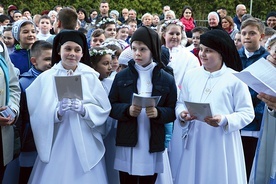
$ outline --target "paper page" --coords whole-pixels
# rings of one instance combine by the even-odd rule
[[[141,106],[142,108],[151,107],[153,106],[156,107],[161,97],[162,96],[160,96],[144,97],[134,93],[133,95],[132,104],[132,105]]]
[[[60,101],[64,98],[68,98],[72,99],[76,98],[80,100],[83,100],[83,96],[81,80],[81,76],[79,75],[74,75],[70,76],[55,76],[56,89],[58,97],[59,102]]]
[[[254,63],[238,73],[234,73],[234,75],[244,82],[251,88],[255,91],[259,93],[262,92],[271,95],[276,96],[276,80],[275,82],[276,76],[276,69],[273,65],[263,58],[261,58]]]
[[[185,105],[186,106],[188,111],[190,115],[197,117],[196,119],[204,122],[204,118],[208,116],[213,117],[211,107],[209,103],[199,103],[184,101]]]

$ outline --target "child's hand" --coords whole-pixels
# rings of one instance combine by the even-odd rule
[[[185,121],[190,121],[195,119],[198,117],[192,116],[188,113],[190,112],[184,110],[184,112],[183,110],[180,114],[180,118]]]
[[[216,115],[213,117],[207,117],[204,119],[206,123],[210,125],[210,126],[217,127],[218,127],[221,120],[221,116],[220,115]]]
[[[158,112],[156,108],[154,107],[147,107],[146,109],[146,113],[149,118],[156,118],[158,116]]]
[[[136,117],[141,113],[142,107],[137,106],[133,105],[131,105],[129,109],[129,112],[130,116],[135,117]]]

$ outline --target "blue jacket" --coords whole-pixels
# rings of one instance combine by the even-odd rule
[[[20,74],[24,74],[23,73],[28,71],[31,67],[32,65],[30,61],[30,57],[29,50],[23,49],[18,49],[20,50],[15,50],[10,54],[10,58],[15,67],[19,69],[20,70]]]
[[[260,129],[262,118],[264,110],[265,103],[261,101],[261,100],[257,98],[258,93],[253,90],[250,88],[249,88],[253,104],[254,107],[255,117],[251,123],[245,127],[244,126],[243,130],[254,131],[259,131]],[[270,54],[261,46],[259,50],[255,51],[253,55],[251,57],[247,58],[245,54],[244,47],[243,47],[238,51],[242,62],[243,69],[254,63],[256,61],[262,57],[265,58]]]
[[[20,126],[21,134],[21,150],[25,152],[37,151],[36,150],[36,149],[33,136],[30,125],[30,121],[28,109],[27,104],[26,94],[25,92],[26,88],[30,85],[41,72],[39,71],[38,71],[32,67],[29,71],[24,73],[20,75],[20,79],[19,81],[21,90],[20,109],[20,116],[19,116],[17,124]]]
[[[117,132],[116,137],[116,146],[135,147],[137,143],[138,137],[137,126],[137,118],[129,116],[129,108],[131,105],[133,93],[137,93],[137,85],[138,73],[134,67],[134,59],[129,62],[129,67],[123,70],[116,75],[112,85],[111,90],[109,94],[109,99],[112,105],[112,109],[110,115],[113,118],[118,120]],[[162,96],[157,106],[158,114],[158,118],[150,118],[151,133],[149,143],[150,145],[149,152],[162,152],[165,148],[164,144],[165,138],[165,129],[164,124],[175,121],[175,108],[177,97],[177,91],[175,83],[173,76],[169,74],[157,65],[153,70],[152,83],[153,83],[152,96]]]

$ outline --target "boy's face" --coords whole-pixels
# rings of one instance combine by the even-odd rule
[[[143,42],[137,41],[133,41],[131,45],[131,46],[133,53],[133,58],[136,63],[136,64],[140,65],[144,67],[148,66],[151,62],[152,56],[151,51]]]
[[[105,31],[105,37],[108,38],[115,38],[116,34],[116,25],[114,24],[108,24],[104,31]]]
[[[90,46],[91,48],[96,47],[97,47],[101,46],[104,41],[105,41],[105,37],[104,34],[99,35],[101,36],[96,37],[92,37],[91,39]]]
[[[46,49],[48,50],[43,50],[39,56],[37,57],[31,57],[31,61],[35,68],[38,70],[43,72],[51,68],[51,63],[52,49]]]
[[[133,22],[132,22],[128,24],[130,27],[129,31],[129,35],[132,36],[133,34],[137,29],[137,24]]]
[[[254,52],[259,49],[261,40],[264,36],[264,34],[261,34],[256,26],[252,26],[251,25],[247,26],[241,30],[241,38],[243,46],[250,52]]]
[[[32,45],[36,40],[36,30],[33,24],[28,24],[26,25],[21,27],[20,29],[19,38],[21,46],[26,45]],[[25,48],[24,46],[23,48]]]
[[[52,27],[51,23],[49,19],[41,19],[39,23],[39,31],[44,34],[48,34],[50,31],[50,30]]]
[[[201,33],[199,32],[194,32],[192,35],[192,40],[194,47],[195,48],[199,49],[200,39],[200,37]]]

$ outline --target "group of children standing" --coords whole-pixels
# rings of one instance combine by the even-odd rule
[[[20,44],[10,56],[15,66],[19,69],[21,94],[19,121],[24,130],[22,138],[22,151],[19,157],[21,169],[20,176],[22,183],[55,183],[153,183],[199,183],[247,183],[248,169],[251,170],[251,166],[245,167],[243,152],[248,149],[243,147],[240,130],[250,125],[254,118],[258,119],[259,129],[262,121],[262,112],[258,117],[257,110],[267,110],[262,101],[257,99],[258,94],[248,90],[247,86],[232,74],[240,71],[261,57],[267,57],[268,53],[259,45],[263,35],[263,27],[256,19],[249,19],[241,24],[241,39],[244,46],[238,51],[234,43],[227,33],[221,30],[208,30],[195,28],[192,32],[196,49],[190,53],[181,43],[184,30],[182,23],[177,20],[166,21],[161,27],[160,35],[149,27],[143,25],[133,33],[130,43],[132,54],[127,67],[110,78],[116,58],[116,52],[120,51],[100,46],[103,41],[95,39],[96,31],[92,34],[90,50],[84,34],[78,31],[61,31],[54,39],[53,46],[45,41],[36,41],[36,31],[34,23],[27,20],[15,22],[11,33]],[[58,99],[55,89],[55,76],[66,76],[69,75],[81,75],[83,99]],[[212,104],[213,117],[205,117],[204,121],[199,120],[188,112],[185,101]],[[157,105],[143,108],[132,104],[133,93],[146,97],[157,96],[161,97]],[[170,55],[167,67],[161,58],[161,45],[166,46]],[[270,62],[275,62],[275,43],[272,38],[268,43],[271,56]],[[264,180],[275,177],[275,165],[271,165]],[[112,37],[115,27],[103,32]],[[167,131],[166,125],[173,122],[173,132]],[[166,148],[166,137],[173,135],[167,150]],[[262,104],[263,108],[258,108],[252,99]],[[173,75],[168,71],[168,67],[173,69]],[[262,166],[256,157],[255,162]],[[276,156],[270,155],[272,161]],[[165,164],[168,159],[170,164]]]

